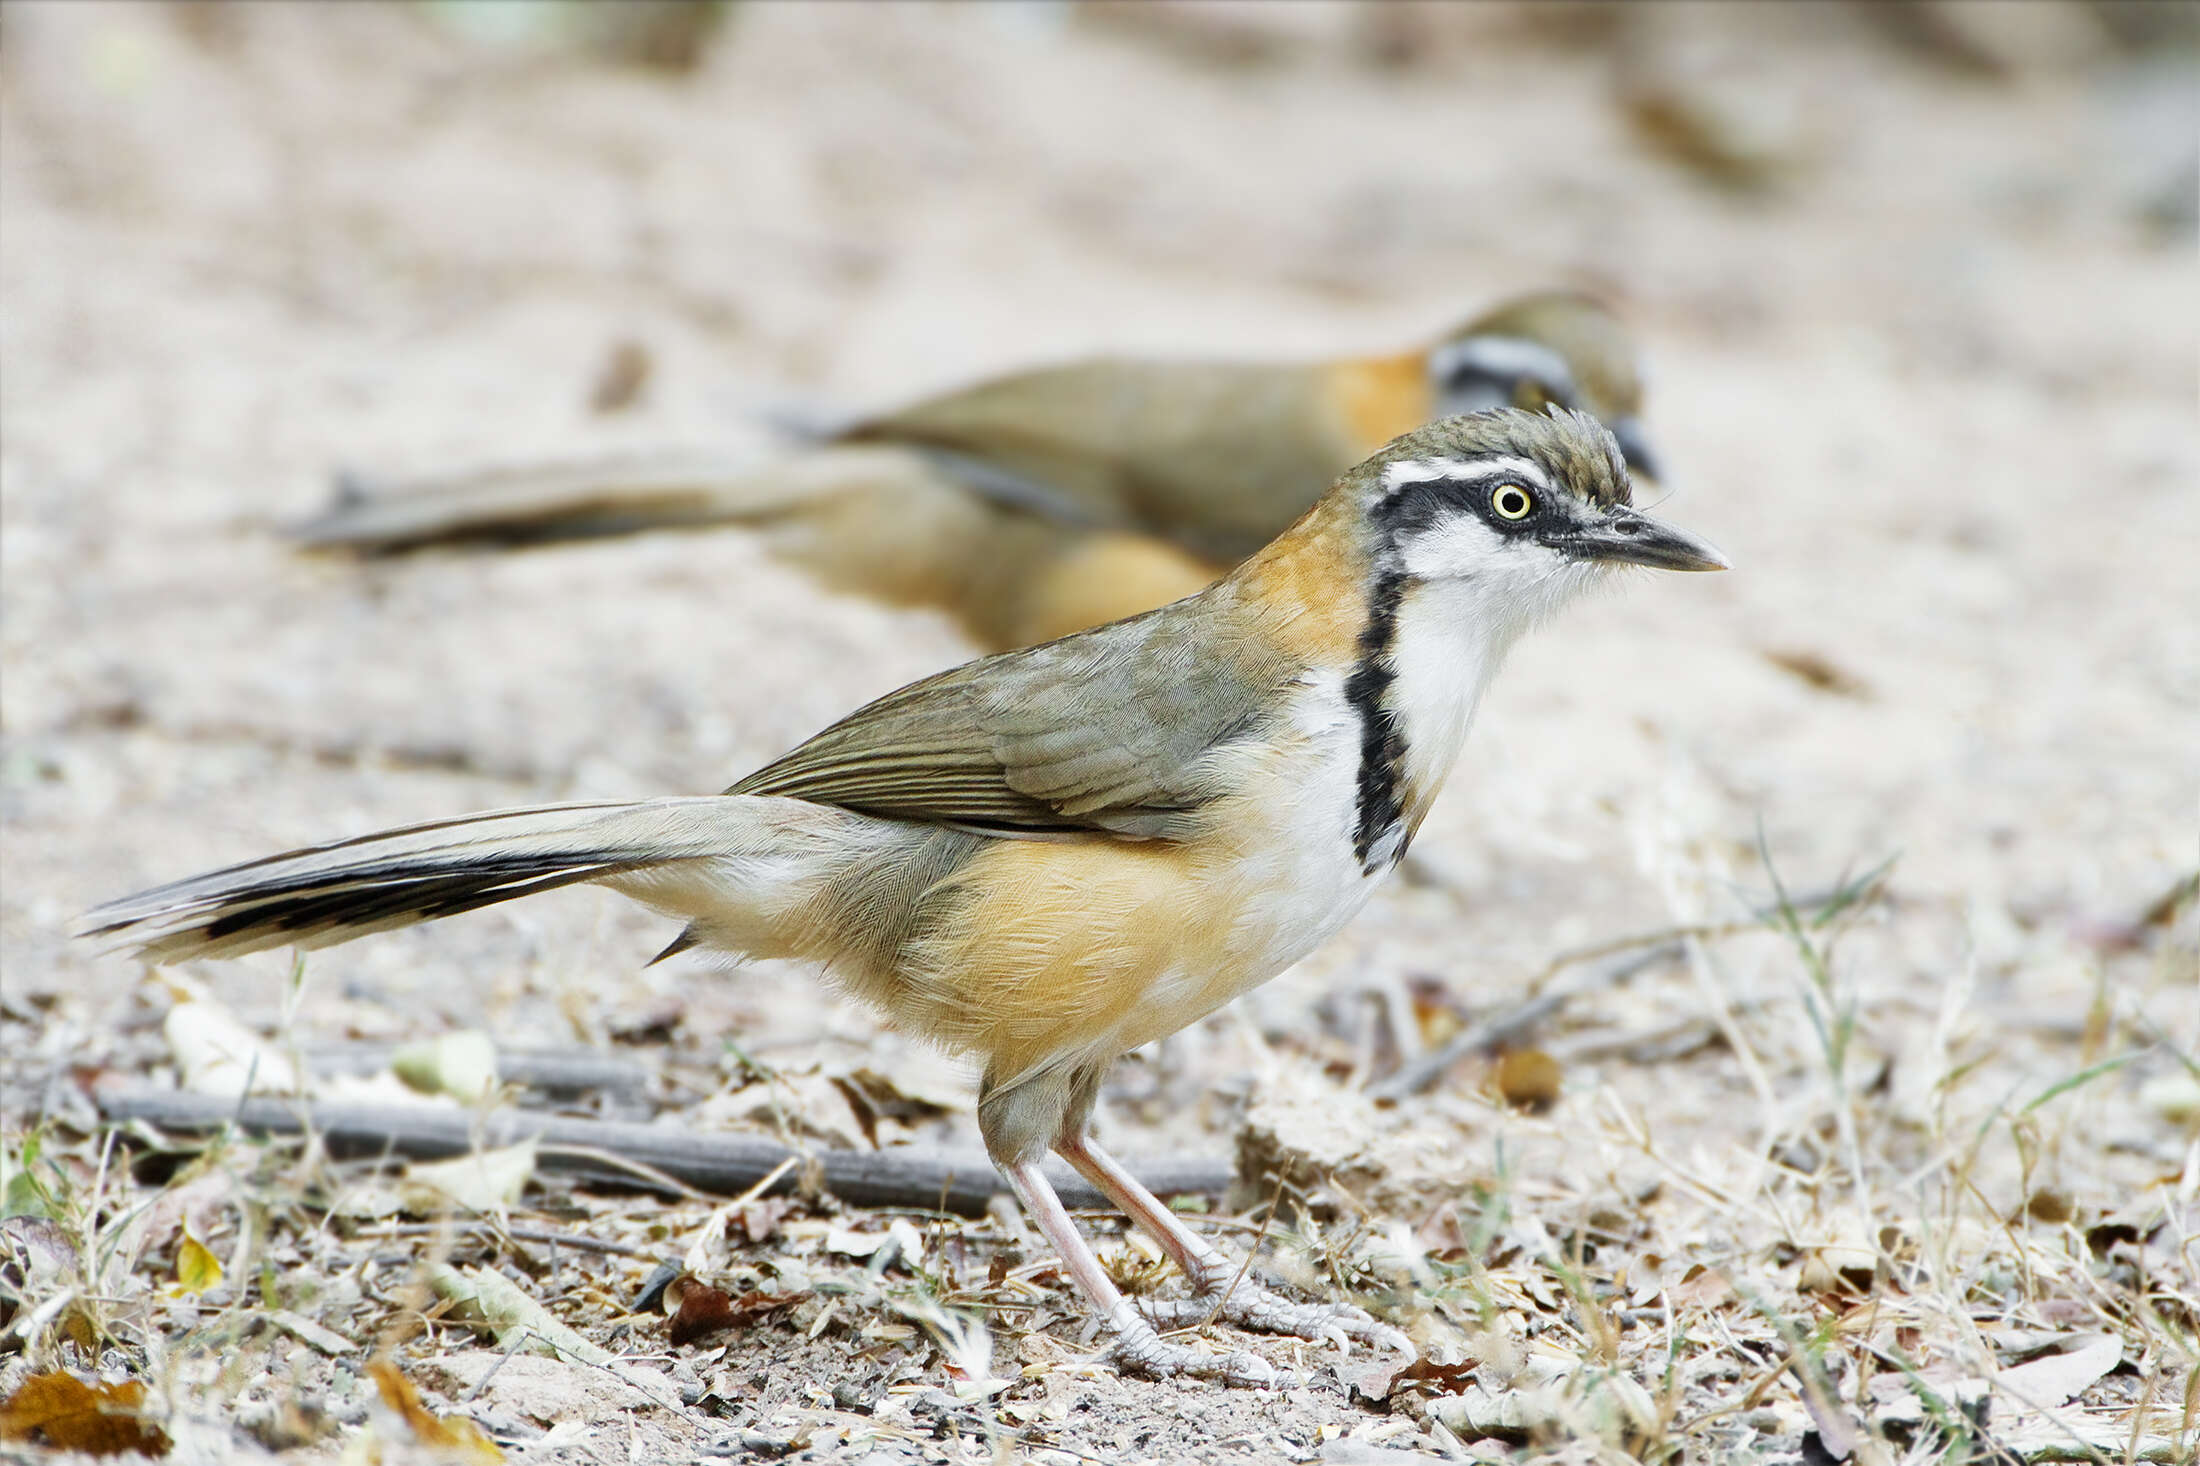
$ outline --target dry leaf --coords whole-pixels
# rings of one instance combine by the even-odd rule
[[[1807,650],[1768,650],[1761,653],[1768,662],[1818,690],[1832,695],[1855,699],[1866,699],[1871,695],[1867,684],[1820,653]]]
[[[1497,1090],[1509,1105],[1528,1112],[1542,1112],[1552,1107],[1560,1097],[1563,1075],[1561,1064],[1548,1053],[1538,1049],[1513,1049],[1502,1053],[1496,1066],[1494,1080]]]
[[[1469,1015],[1462,1003],[1441,978],[1423,974],[1407,978],[1409,1002],[1416,1030],[1425,1049],[1438,1049],[1466,1027]]]
[[[2060,1225],[2071,1221],[2076,1214],[2076,1206],[2069,1192],[2058,1189],[2042,1187],[2033,1191],[2022,1208],[2022,1216],[2051,1225]]]
[[[826,1252],[855,1259],[867,1259],[872,1271],[877,1272],[897,1262],[911,1267],[922,1259],[924,1247],[923,1235],[905,1218],[896,1218],[883,1234],[836,1226],[828,1230],[824,1244]]]
[[[661,1303],[669,1315],[668,1336],[672,1345],[683,1346],[708,1335],[765,1318],[788,1309],[810,1296],[802,1292],[771,1294],[753,1291],[736,1298],[686,1272],[666,1284]]]
[[[1797,1281],[1798,1290],[1807,1294],[1868,1296],[1877,1280],[1878,1254],[1870,1243],[1852,1231],[1850,1235],[1840,1236],[1810,1250],[1799,1269]]]
[[[848,1227],[832,1226],[825,1236],[824,1247],[828,1253],[851,1258],[868,1258],[887,1242],[887,1237],[882,1233],[867,1232]]]
[[[329,1204],[330,1215],[357,1221],[381,1221],[400,1216],[406,1209],[406,1198],[401,1194],[396,1178],[384,1178],[378,1175],[364,1178],[343,1188]]]
[[[602,414],[623,410],[635,401],[648,381],[652,371],[653,359],[647,347],[638,341],[628,338],[614,342],[600,369],[590,395],[590,407],[595,413]]]
[[[795,1208],[796,1203],[791,1198],[762,1198],[742,1205],[735,1214],[750,1245],[762,1244],[776,1233],[783,1218]]]
[[[170,1009],[162,1027],[184,1088],[195,1092],[240,1097],[249,1088],[255,1094],[297,1094],[303,1087],[297,1070],[283,1053],[246,1027],[219,1004],[203,998],[189,998]]]
[[[1699,1265],[1692,1266],[1681,1283],[1669,1290],[1668,1297],[1672,1305],[1679,1308],[1713,1309],[1724,1305],[1735,1296],[1731,1283],[1724,1273]]]
[[[218,1168],[201,1174],[188,1181],[168,1186],[123,1227],[113,1254],[115,1261],[109,1273],[110,1287],[118,1275],[135,1270],[143,1259],[166,1249],[173,1238],[179,1245],[184,1234],[203,1235],[217,1224],[236,1196],[236,1178]]]
[[[887,1298],[889,1308],[922,1327],[940,1353],[943,1368],[952,1383],[954,1396],[967,1403],[993,1395],[1008,1387],[1012,1381],[993,1374],[993,1337],[982,1316],[946,1308],[938,1299],[922,1293]]]
[[[1953,1362],[1943,1362],[1911,1372],[1888,1372],[1875,1377],[1870,1384],[1871,1420],[1882,1433],[1891,1427],[1912,1431],[1923,1427],[1927,1418],[1926,1395],[1937,1398],[1936,1410],[1949,1410],[1976,1423],[1984,1420],[1990,1387],[1984,1379],[1962,1373]]]
[[[266,1314],[267,1319],[278,1328],[311,1347],[332,1357],[351,1352],[361,1347],[342,1335],[294,1312],[286,1310],[273,1310]]]
[[[1585,1371],[1571,1379],[1538,1386],[1506,1389],[1474,1384],[1456,1394],[1431,1400],[1428,1414],[1464,1440],[1488,1438],[1517,1441],[1544,1436],[1600,1438],[1615,1443],[1652,1438],[1660,1428],[1660,1414],[1648,1391],[1632,1378],[1615,1372]]]
[[[660,1304],[670,1316],[668,1339],[676,1348],[703,1336],[730,1327],[733,1321],[731,1296],[722,1290],[702,1282],[691,1273],[682,1273],[670,1280],[662,1291]]]
[[[487,1328],[501,1344],[589,1365],[607,1364],[615,1356],[594,1344],[557,1319],[503,1275],[483,1267],[462,1272],[442,1264],[429,1272],[429,1283],[436,1293],[452,1302],[448,1318]]]
[[[823,1074],[781,1073],[769,1081],[758,1080],[730,1093],[716,1094],[693,1109],[689,1123],[701,1129],[760,1129],[811,1140],[828,1149],[869,1149],[865,1119],[851,1100],[849,1091]]]
[[[0,1258],[21,1271],[8,1281],[23,1284],[30,1293],[42,1293],[78,1268],[79,1259],[74,1240],[57,1223],[42,1217],[18,1215],[0,1221]]]
[[[2180,1070],[2152,1077],[2141,1085],[2138,1098],[2141,1105],[2181,1131],[2200,1133],[2200,1080],[2187,1071]]]
[[[1999,1372],[1994,1379],[1995,1390],[2029,1409],[2052,1409],[2072,1400],[2122,1361],[2122,1342],[2112,1333],[2071,1336],[2066,1349]]]
[[[504,1461],[501,1450],[472,1419],[461,1415],[438,1417],[425,1408],[410,1381],[387,1358],[379,1358],[368,1364],[368,1373],[374,1380],[383,1405],[401,1418],[415,1441],[453,1460],[487,1466]]]
[[[493,1093],[498,1085],[498,1062],[494,1041],[479,1030],[463,1030],[399,1048],[389,1061],[391,1070],[408,1088],[421,1093],[447,1095],[462,1101],[472,1101]]]
[[[0,1409],[0,1440],[35,1440],[56,1449],[105,1456],[133,1453],[150,1457],[165,1456],[172,1445],[164,1431],[140,1418],[145,1389],[140,1381],[88,1385],[66,1373],[55,1372],[28,1377]]]
[[[1424,1357],[1403,1361],[1394,1356],[1357,1367],[1349,1371],[1340,1368],[1355,1396],[1370,1401],[1384,1401],[1398,1388],[1414,1384],[1426,1385],[1438,1393],[1455,1394],[1469,1387],[1479,1366],[1475,1360],[1443,1365]]]
[[[1789,90],[1766,87],[1759,79],[1719,64],[1717,58],[1673,52],[1644,61],[1638,59],[1618,101],[1638,140],[1708,185],[1739,194],[1761,194],[1780,186],[1803,169],[1814,151],[1808,111]]]
[[[831,1078],[849,1104],[873,1147],[879,1144],[877,1129],[879,1122],[888,1121],[905,1126],[921,1124],[965,1107],[952,1096],[946,1099],[915,1093],[895,1078],[869,1067],[858,1067]]]
[[[175,1269],[176,1282],[169,1290],[171,1296],[200,1296],[218,1286],[223,1279],[223,1269],[215,1255],[191,1233],[186,1231],[178,1248]]]
[[[511,1146],[476,1152],[444,1161],[408,1164],[399,1189],[407,1211],[428,1215],[454,1206],[477,1213],[499,1213],[517,1205],[535,1166],[537,1142],[532,1138]]]

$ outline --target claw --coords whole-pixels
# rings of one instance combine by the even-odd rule
[[[1250,1351],[1234,1351],[1219,1356],[1165,1341],[1149,1326],[1142,1323],[1122,1329],[1109,1353],[1123,1370],[1159,1380],[1182,1376],[1213,1379],[1234,1387],[1289,1388],[1299,1383],[1296,1376],[1280,1370]]]
[[[1347,1354],[1352,1341],[1418,1358],[1418,1350],[1406,1334],[1350,1304],[1304,1304],[1289,1300],[1250,1280],[1241,1280],[1218,1300],[1213,1289],[1206,1295],[1182,1299],[1144,1299],[1136,1306],[1156,1329],[1197,1327],[1212,1321],[1229,1323],[1251,1330],[1331,1343]]]
[[[1131,1301],[1124,1298],[1094,1257],[1034,1161],[1003,1165],[1003,1172],[1027,1210],[1055,1244],[1083,1291],[1098,1304],[1117,1339],[1109,1352],[1125,1370],[1163,1378],[1186,1375],[1262,1387],[1288,1387],[1298,1380],[1243,1350],[1217,1357],[1164,1341],[1156,1330],[1198,1327],[1219,1319],[1249,1329],[1333,1344],[1346,1353],[1353,1340],[1417,1357],[1417,1350],[1404,1334],[1350,1304],[1313,1305],[1288,1301],[1243,1275],[1246,1270],[1196,1235],[1081,1129],[1081,1125],[1055,1142],[1058,1152],[1153,1235],[1193,1285],[1193,1299]]]

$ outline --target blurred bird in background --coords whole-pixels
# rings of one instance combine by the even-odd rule
[[[766,465],[698,455],[509,467],[384,485],[346,474],[333,506],[295,532],[305,546],[380,554],[448,544],[522,545],[669,528],[743,524],[764,535],[774,552],[834,588],[900,606],[943,609],[989,651],[1035,644],[1151,609],[1197,592],[1292,524],[1340,474],[1390,440],[1434,418],[1504,406],[1588,411],[1610,428],[1638,479],[1659,476],[1639,419],[1643,389],[1632,341],[1606,306],[1579,293],[1545,292],[1508,300],[1429,345],[1390,355],[1287,364],[1106,357],[1007,374],[878,415],[809,430],[800,451]]]

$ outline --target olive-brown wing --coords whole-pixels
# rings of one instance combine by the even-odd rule
[[[1213,750],[1260,733],[1263,713],[1290,672],[1276,659],[1217,654],[1212,592],[1144,615],[1044,645],[985,658],[900,689],[862,708],[732,787],[728,793],[788,796],[886,817],[997,829],[1008,834],[1095,830],[1142,838],[1176,838],[1189,831],[1193,811],[1217,795]]]
[[[932,451],[942,468],[981,495],[1073,526],[1141,530],[1227,564],[1250,553],[1292,523],[1363,450],[1344,437],[1319,372],[1303,365],[1102,359],[1006,375],[864,420],[841,431],[841,441],[895,443]]]

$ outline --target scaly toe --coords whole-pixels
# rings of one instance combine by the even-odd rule
[[[1230,1323],[1249,1330],[1293,1336],[1315,1342],[1353,1340],[1414,1357],[1419,1353],[1407,1335],[1349,1304],[1305,1304],[1287,1300],[1265,1288],[1242,1281],[1222,1299],[1195,1296],[1187,1299],[1141,1300],[1139,1307],[1158,1329],[1196,1327],[1212,1320]]]
[[[1298,1382],[1294,1376],[1278,1370],[1267,1361],[1245,1350],[1218,1355],[1210,1354],[1163,1340],[1150,1329],[1124,1330],[1110,1353],[1124,1371],[1156,1379],[1183,1377],[1214,1379],[1232,1387],[1289,1388]]]

